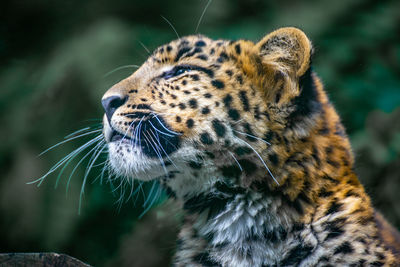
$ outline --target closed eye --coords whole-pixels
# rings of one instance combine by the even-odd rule
[[[178,65],[180,66],[176,66],[170,70],[165,72],[161,75],[162,78],[167,79],[178,76],[185,73],[190,71],[193,70],[192,66],[188,65]]]

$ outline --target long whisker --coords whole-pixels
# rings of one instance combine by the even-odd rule
[[[99,147],[104,146],[98,151],[96,150],[93,155],[95,155],[95,156],[92,160],[90,166],[88,167],[84,176],[83,182],[81,188],[79,202],[78,214],[80,214],[83,194],[84,194],[84,190],[87,179],[87,178],[94,163],[97,159],[101,153],[104,149],[105,148],[104,143],[106,141],[101,141],[98,145]],[[96,153],[97,151],[97,155]]]
[[[245,135],[252,138],[256,139],[265,143],[269,145],[271,145],[270,143],[263,139],[253,135],[247,133],[241,132],[237,130],[234,129],[232,130],[240,134]]]
[[[101,172],[100,180],[100,184],[104,183],[103,182],[104,174],[106,170],[107,172],[109,168],[109,164],[108,160],[106,160]]]
[[[64,139],[68,139],[68,138],[77,134],[91,129],[91,127],[87,127],[80,129],[74,132],[73,132],[70,134],[64,137]]]
[[[94,143],[98,141],[102,138],[102,135],[100,135],[92,139],[69,154],[56,163],[46,174],[39,178],[31,182],[28,182],[28,184],[31,184],[39,182],[38,185],[39,186],[41,185],[44,180],[47,176],[55,171],[61,166],[65,163],[68,162],[81,152],[92,145]]]
[[[136,125],[135,134],[135,146],[139,146],[137,145],[140,144],[140,131],[143,120],[145,117],[146,116],[142,116],[142,117],[137,126]]]
[[[143,189],[143,185],[145,182],[140,180],[136,180],[138,179],[134,180],[138,182],[138,186],[137,190],[135,190],[136,197],[134,201],[132,197],[132,199],[134,202],[135,203],[137,202],[140,195],[139,192],[141,192],[141,194],[144,200],[145,196],[145,194]]]
[[[101,129],[97,129],[99,130],[95,130],[85,133],[69,138],[54,145],[45,150],[38,155],[38,157],[39,157],[56,147],[60,146],[60,145],[68,142],[75,139],[85,136],[102,131]]]
[[[107,162],[107,160],[104,160],[103,162],[96,164],[93,165],[93,167],[97,167],[104,166]],[[108,153],[103,151],[102,151],[101,153]],[[105,147],[103,148],[106,148],[106,145],[104,145]]]
[[[151,53],[149,49],[140,41],[138,41],[141,45],[147,52],[150,56],[151,54]]]
[[[197,33],[201,22],[204,16],[206,11],[210,4],[211,4],[212,0],[209,0],[204,9],[197,24],[195,31],[195,33]]]
[[[181,133],[175,132],[167,128],[161,121],[158,117],[156,113],[155,115],[153,112],[153,117],[157,119],[157,120],[164,129],[169,132],[176,135],[182,135]]]
[[[62,175],[67,167],[72,161],[80,152],[82,152],[81,150],[79,153],[75,153],[77,154],[69,159],[68,160],[64,165],[60,171],[57,177],[55,185],[55,188],[57,188],[59,184],[59,182],[61,179]]]
[[[114,195],[112,196],[116,196],[114,194],[115,189],[114,185],[113,181],[114,183],[115,178],[112,177],[116,175],[115,174],[114,172],[110,172],[112,173],[108,175],[107,182],[110,185],[111,189],[111,193]]]
[[[118,186],[114,188],[113,187],[113,192],[114,192],[119,189],[122,189],[120,188],[124,185],[123,184],[124,179],[116,179],[119,177],[115,177],[117,178],[113,179],[120,182]]]
[[[249,145],[249,149],[250,147],[258,157],[266,169],[273,179],[277,184],[277,185],[281,185],[279,183],[273,175],[269,168],[268,167],[265,162],[256,150],[248,143],[242,139],[238,137],[237,138],[244,142],[248,147]]]
[[[153,149],[155,153],[156,153],[161,164],[166,175],[168,175],[168,174],[164,161],[160,152],[157,146],[154,142],[153,137],[152,139],[151,136],[144,134],[145,141],[146,139],[150,145]],[[152,140],[149,140],[150,137]],[[153,145],[154,143],[154,147]]]
[[[123,200],[125,192],[124,190],[126,181],[124,180],[126,179],[120,179],[120,183],[118,187],[115,189],[120,189],[119,198],[117,201],[118,205],[118,212],[119,212],[122,206],[123,202]]]
[[[92,162],[97,154],[97,153],[100,149],[99,156],[104,149],[105,147],[104,143],[105,145],[105,140],[100,140],[100,141],[96,146],[97,148],[95,152],[93,153],[91,158],[90,158],[87,166],[86,169],[87,171],[89,167],[89,171],[90,170],[89,165],[92,165],[93,168]]]
[[[102,178],[101,176],[104,170],[104,168],[107,168],[108,160],[104,160],[103,162],[96,164],[93,165],[93,168],[96,168],[101,166],[101,170],[100,174],[97,175],[93,180],[91,184],[94,184],[98,182],[98,180],[101,186],[102,184]],[[105,143],[104,146],[105,149],[107,147]],[[100,152],[103,153],[105,152]]]
[[[155,138],[159,145],[159,146],[169,160],[174,166],[177,170],[178,169],[174,162],[173,161],[166,152],[160,142],[158,134],[156,135],[158,136],[154,135],[157,133],[155,133],[151,130],[150,131],[151,133]],[[154,126],[153,127],[154,129]]]
[[[160,187],[157,187],[157,191],[154,196],[152,200],[142,213],[139,215],[139,219],[140,218],[153,206],[155,201],[159,198],[160,194],[161,190],[160,192]],[[150,193],[148,199],[150,199],[151,195]],[[156,184],[155,180],[153,183]]]
[[[138,192],[141,191],[139,192],[141,192],[143,197],[144,197],[143,182],[141,181],[139,181]],[[139,193],[137,193],[136,197],[134,201],[136,203],[138,199],[139,195]]]
[[[126,199],[122,198],[121,201],[122,203],[120,204],[124,203],[128,203],[126,202],[129,201],[129,198],[133,190],[134,185],[133,181],[132,183],[129,179],[124,179],[125,181],[124,186],[124,190],[123,195],[125,198],[125,193],[128,189],[130,186],[130,192],[127,198],[126,196]]]
[[[234,160],[237,164],[241,172],[242,170],[243,172],[243,169],[239,162],[236,158],[232,152],[228,151],[231,156],[232,156]]]
[[[100,157],[108,147],[107,146],[106,142],[103,138],[96,146],[97,148],[96,150],[92,155],[90,159],[86,168],[86,172],[90,172],[90,170],[94,167],[96,167],[104,165],[107,163],[107,160],[104,161],[100,163],[96,164],[95,163],[98,157]]]
[[[168,176],[168,172],[166,168],[164,160],[158,147],[155,143],[152,137],[148,135],[145,134],[144,136],[145,138],[151,146],[156,154],[164,171],[165,175]],[[149,140],[150,137],[153,140]],[[154,147],[153,145],[154,143]]]
[[[232,125],[235,125],[245,120],[243,119],[245,118],[242,118],[236,121],[232,122]]]
[[[163,132],[156,128],[151,122],[152,121],[148,121],[148,122],[152,127],[153,128],[158,132],[164,135],[171,137],[175,137],[175,135],[171,135]]]
[[[162,18],[168,23],[175,33],[178,39],[180,39],[180,37],[175,28],[170,21],[163,16],[161,15]]]
[[[134,121],[132,121],[129,126],[125,132],[123,136],[119,142],[119,145],[117,146],[121,146],[121,145],[123,141],[126,137],[126,136],[134,123]]]
[[[134,186],[135,182],[134,184],[135,179],[132,183],[131,192],[127,200],[128,200],[138,193],[140,189],[141,184],[139,184],[139,185],[138,187],[137,185],[135,190],[132,190],[136,187]]]
[[[161,133],[170,137],[174,137],[176,135],[182,135],[181,133],[177,133],[173,131],[170,130],[164,126],[164,125],[159,119],[156,114],[152,113],[153,117],[155,117],[163,128],[168,131],[174,134],[175,135],[170,135],[165,133],[161,131],[155,126],[154,125],[150,120],[148,121],[152,127],[153,128],[157,131]],[[165,139],[168,143],[168,144],[172,146],[176,149],[176,146],[168,141],[169,140]],[[162,148],[161,144],[160,145]]]
[[[142,207],[145,207],[149,201],[150,200],[150,196],[151,196],[155,188],[156,184],[154,181],[150,190],[147,198],[143,204]]]
[[[98,144],[90,150],[86,155],[82,157],[78,163],[76,164],[74,168],[70,174],[68,179],[67,181],[66,194],[68,194],[69,188],[70,183],[73,175],[79,166],[92,152],[96,150],[99,144]],[[103,137],[99,135],[100,139],[96,141],[98,141]]]
[[[103,76],[104,78],[112,74],[113,73],[122,69],[131,68],[137,68],[141,67],[138,65],[132,64],[130,65],[126,65],[118,67],[108,72]]]

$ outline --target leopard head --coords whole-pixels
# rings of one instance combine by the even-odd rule
[[[156,49],[141,67],[130,76],[115,85],[105,93],[101,103],[105,110],[103,131],[109,150],[109,162],[113,171],[127,179],[152,180],[157,179],[179,196],[210,190],[217,183],[221,182],[246,187],[261,179],[277,185],[281,182],[278,172],[280,160],[278,155],[285,154],[280,137],[287,133],[301,139],[309,134],[314,123],[313,115],[318,108],[319,102],[314,91],[307,92],[303,87],[310,83],[311,75],[310,67],[311,43],[302,31],[295,28],[283,28],[266,35],[260,42],[215,40],[199,35],[180,38]]]

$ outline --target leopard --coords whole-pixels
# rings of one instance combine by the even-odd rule
[[[157,48],[141,66],[128,77],[113,85],[104,95],[101,101],[105,111],[103,119],[103,133],[108,149],[108,160],[113,172],[126,180],[158,181],[170,198],[175,200],[184,214],[173,260],[173,266],[400,266],[400,235],[373,206],[355,171],[354,158],[346,131],[319,78],[312,68],[313,43],[301,29],[285,26],[267,34],[260,41],[211,39],[199,34],[180,38]]]

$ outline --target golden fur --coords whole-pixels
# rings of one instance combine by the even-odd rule
[[[112,87],[103,98],[107,114],[104,121],[106,138],[109,143],[111,164],[118,173],[141,179],[159,179],[172,196],[183,202],[183,208],[187,213],[176,258],[176,265],[231,266],[291,265],[310,266],[337,266],[341,265],[362,266],[398,266],[400,236],[373,208],[353,169],[354,160],[348,138],[337,114],[324,91],[322,82],[311,69],[312,44],[303,32],[295,28],[283,28],[266,35],[260,42],[212,40],[203,36],[189,36],[162,46],[131,76]],[[140,128],[139,115],[132,119],[132,114],[147,112],[161,116],[166,127],[158,131],[178,134],[172,141],[175,148],[165,155],[159,150],[159,159],[152,159],[149,155],[153,152],[143,144],[136,154],[132,154],[128,143],[123,146],[111,141],[113,133],[123,133],[137,143],[136,128]],[[179,170],[172,173],[167,165],[167,175],[163,175],[159,160],[175,162]],[[251,226],[236,225],[232,218],[240,214]],[[258,199],[243,212],[231,207],[242,207],[250,199]],[[110,113],[108,104],[113,97],[121,103]],[[254,226],[255,220],[267,220],[271,223]],[[218,229],[218,219],[225,226],[224,231]],[[243,236],[233,237],[238,230],[243,231]],[[266,230],[268,235],[254,234]],[[227,218],[218,214],[232,214]]]

